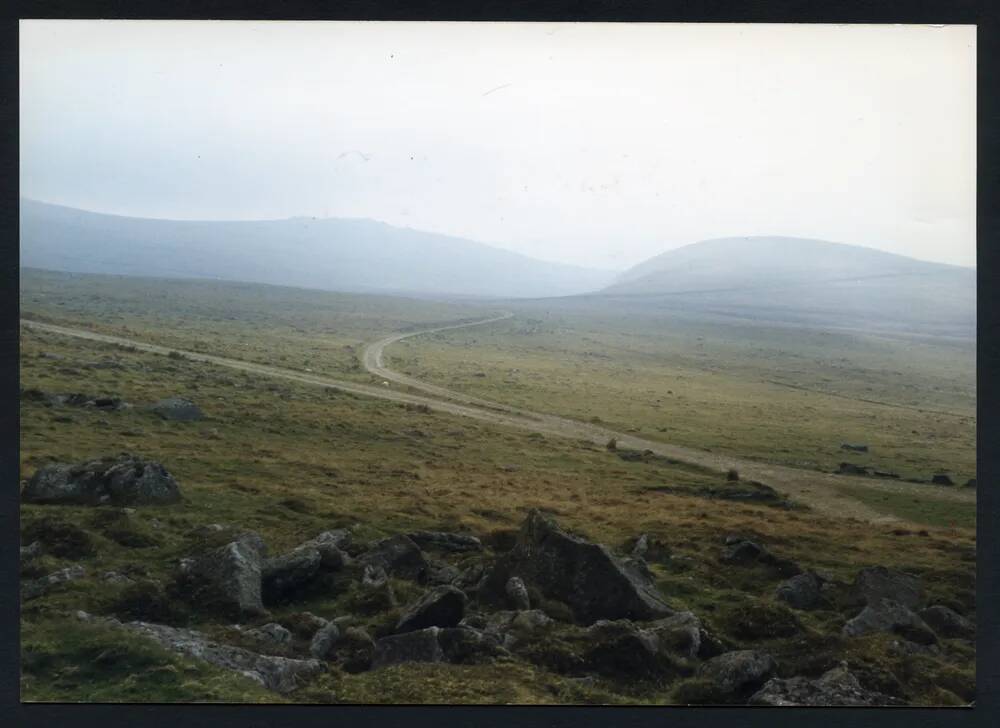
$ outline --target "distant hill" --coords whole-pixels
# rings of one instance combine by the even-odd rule
[[[467,295],[497,297],[539,297],[569,295],[598,290],[612,281],[615,273],[547,262],[469,240],[397,227],[370,220],[298,218],[262,221],[177,221],[114,216],[21,199],[21,266],[73,272],[216,279],[264,283],[351,292]]]
[[[635,305],[698,309],[751,318],[816,323],[874,326],[966,335],[975,333],[976,309],[976,270],[928,262],[863,247],[819,240],[781,237],[716,238],[660,254],[622,273],[615,282],[599,293],[606,297],[636,297]]]

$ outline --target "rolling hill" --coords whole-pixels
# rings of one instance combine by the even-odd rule
[[[21,266],[72,272],[215,279],[274,284],[350,292],[487,296],[516,298],[567,295],[597,290],[612,282],[614,273],[542,261],[470,240],[397,227],[367,219],[299,218],[259,221],[180,221],[114,216],[21,199]]]
[[[976,318],[976,269],[927,262],[869,248],[819,240],[781,237],[716,238],[660,254],[622,273],[615,282],[600,292],[603,298],[633,299],[631,306],[696,309],[726,315],[801,323],[903,329],[933,334],[974,335]]]

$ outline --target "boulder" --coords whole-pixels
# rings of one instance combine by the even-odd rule
[[[335,571],[352,562],[351,558],[344,549],[350,544],[350,535],[346,528],[322,532],[314,538],[301,544],[297,549],[312,548],[318,551],[320,556],[320,568],[329,571]]]
[[[526,585],[523,580],[516,576],[513,576],[507,580],[505,587],[505,592],[513,609],[518,610],[530,610],[530,600]]]
[[[345,672],[356,673],[371,669],[375,650],[375,642],[365,629],[358,627],[347,627],[335,645],[335,658]]]
[[[933,644],[936,640],[935,634],[921,618],[904,605],[888,599],[882,598],[870,602],[857,616],[847,622],[841,631],[845,637],[855,637],[877,632],[894,633],[911,642],[923,645]]]
[[[284,618],[283,623],[296,637],[307,640],[311,640],[318,631],[329,624],[329,621],[311,612],[306,611],[295,613],[288,615]]]
[[[177,482],[162,464],[125,453],[119,456],[93,460],[75,465],[61,464],[46,465],[36,471],[22,492],[22,499],[27,502],[49,504],[87,505],[113,504],[118,505],[161,505],[179,502],[181,495]]]
[[[756,692],[773,674],[776,668],[776,663],[770,655],[756,650],[740,650],[722,654],[705,662],[698,671],[699,676],[706,678],[712,682],[720,693],[729,699],[740,698]]]
[[[268,689],[281,693],[290,693],[304,682],[322,672],[325,666],[316,659],[301,660],[260,654],[241,648],[213,642],[199,631],[143,622],[130,622],[122,625],[125,629],[153,640],[173,652],[242,674]]]
[[[310,642],[309,651],[313,657],[324,660],[331,659],[334,647],[340,638],[342,633],[339,625],[333,622],[328,622],[317,631],[313,636]]]
[[[255,534],[248,534],[236,540],[193,559],[187,559],[181,562],[181,578],[187,598],[194,604],[232,616],[257,616],[265,613],[261,595],[261,571],[264,552],[262,539]]]
[[[320,551],[312,547],[300,547],[290,553],[264,561],[261,570],[261,586],[263,600],[270,603],[278,601],[307,584],[319,571],[321,563]]]
[[[461,626],[441,629],[438,634],[438,640],[446,661],[450,663],[461,664],[471,664],[484,661],[502,655],[509,654],[501,645],[499,640],[495,635],[469,627]]]
[[[661,650],[678,653],[689,659],[707,659],[723,652],[722,643],[705,629],[700,619],[690,611],[683,611],[663,619],[657,620],[646,626],[646,630],[657,637]]]
[[[361,587],[367,602],[379,611],[396,607],[396,596],[385,570],[380,567],[366,565],[363,570],[361,582]]]
[[[805,610],[812,609],[822,603],[821,581],[815,573],[807,572],[792,577],[778,585],[775,591],[775,598],[796,609]]]
[[[862,568],[856,575],[852,588],[853,595],[860,603],[867,604],[885,598],[901,604],[912,609],[918,607],[923,598],[922,585],[918,577],[899,571],[881,566]]]
[[[590,644],[584,654],[584,660],[591,669],[601,674],[616,677],[624,676],[642,678],[648,678],[664,673],[673,666],[661,655],[659,641],[655,634],[638,628],[628,620],[598,620],[587,629],[587,640]]]
[[[481,551],[483,547],[479,539],[471,535],[432,531],[415,531],[406,535],[422,549],[434,548],[446,551],[458,552]]]
[[[855,676],[843,664],[830,670],[814,681],[804,677],[795,677],[788,679],[772,678],[756,693],[749,698],[749,704],[759,706],[815,706],[820,707],[843,706],[895,706],[904,705],[903,701],[876,691],[869,690],[862,687]]]
[[[941,637],[951,638],[973,639],[976,631],[975,625],[970,621],[949,608],[942,605],[935,605],[919,611],[917,615]]]
[[[431,590],[405,609],[396,626],[396,632],[400,633],[412,631],[434,626],[439,627],[452,627],[458,625],[463,617],[466,604],[466,595],[460,590],[452,586],[442,586]]]
[[[21,586],[21,597],[22,601],[34,599],[43,595],[55,586],[82,578],[86,572],[82,566],[75,565],[57,571],[40,578],[29,581],[23,582]]]
[[[190,400],[178,397],[169,397],[158,401],[150,407],[150,410],[165,420],[185,422],[201,420],[204,415],[198,406]]]
[[[461,572],[457,567],[442,561],[428,560],[427,582],[432,585],[446,585],[451,584],[460,578]]]
[[[371,566],[383,569],[385,573],[394,577],[424,582],[428,575],[428,564],[420,548],[408,537],[404,535],[397,535],[380,541],[373,545],[369,550],[358,557],[359,564],[363,567]]]
[[[506,583],[513,576],[517,576],[548,598],[564,602],[581,623],[589,624],[599,619],[655,619],[672,613],[650,581],[628,568],[604,546],[565,532],[537,510],[533,510],[523,525],[514,548],[495,562],[481,589],[498,601],[504,600]]]
[[[773,554],[764,547],[752,541],[736,537],[730,537],[726,539],[727,546],[719,559],[724,563],[744,566],[761,564],[770,568],[780,575],[790,577],[801,573],[801,568],[791,560],[778,557]]]
[[[445,662],[445,655],[437,638],[441,630],[438,626],[427,628],[384,637],[375,642],[372,664],[372,669],[377,669],[395,664],[407,662]]]

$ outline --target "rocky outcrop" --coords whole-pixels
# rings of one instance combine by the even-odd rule
[[[877,632],[894,633],[911,642],[923,645],[933,644],[936,640],[935,634],[920,617],[904,605],[888,599],[882,598],[872,601],[855,617],[847,622],[841,631],[845,637],[856,637]]]
[[[460,590],[452,586],[441,586],[428,592],[415,602],[406,608],[396,626],[396,633],[408,632],[434,626],[439,627],[454,627],[463,619],[466,602],[466,595]]]
[[[521,530],[514,548],[495,563],[481,590],[499,601],[506,600],[505,588],[509,578],[516,576],[548,598],[564,602],[581,623],[589,624],[599,619],[655,619],[672,613],[651,583],[612,554],[606,547],[565,532],[537,510],[530,513]]]
[[[200,408],[193,401],[180,397],[171,397],[160,400],[151,406],[149,410],[166,420],[184,422],[201,420],[204,416]]]
[[[772,678],[760,690],[749,698],[749,704],[760,706],[893,706],[904,705],[903,701],[876,691],[869,690],[861,686],[857,678],[849,671],[844,664],[825,673],[817,679],[811,680],[804,677],[796,677],[788,679]]]
[[[712,682],[721,695],[729,699],[738,699],[756,692],[773,674],[776,668],[776,663],[770,655],[756,650],[740,650],[722,654],[707,661],[700,668],[698,674]]]
[[[22,499],[27,502],[45,504],[86,505],[110,504],[124,506],[173,504],[180,500],[181,494],[177,481],[161,464],[128,454],[89,461],[77,465],[59,464],[46,465],[36,471],[22,492]]]
[[[130,622],[121,625],[126,629],[155,641],[170,651],[239,673],[253,680],[268,689],[281,693],[290,693],[305,681],[324,671],[323,663],[314,659],[296,659],[259,654],[242,648],[221,644],[210,640],[201,632],[145,622]]]
[[[195,558],[182,561],[180,578],[183,586],[183,592],[190,602],[210,611],[216,611],[232,617],[254,616],[266,613],[261,596],[262,563],[266,552],[263,542],[257,534],[246,534],[238,539]]]

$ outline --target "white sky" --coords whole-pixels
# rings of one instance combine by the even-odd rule
[[[546,259],[619,269],[676,246],[712,237],[774,234],[812,237],[870,246],[930,260],[967,265],[975,264],[975,27],[648,24],[282,23],[198,21],[21,21],[21,187],[23,196],[116,214],[187,219],[252,219],[297,216],[369,217],[398,225],[464,236]]]

